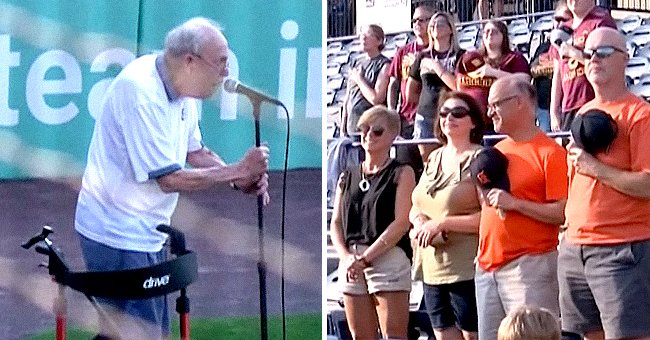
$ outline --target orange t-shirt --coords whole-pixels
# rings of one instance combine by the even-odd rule
[[[567,171],[566,150],[540,131],[534,138],[525,142],[516,142],[510,138],[503,140],[495,145],[506,157],[509,162],[507,171],[510,182],[510,193],[518,198],[541,203],[548,203],[567,198]],[[542,222],[513,210],[507,211],[505,220],[501,220],[497,214],[495,208],[483,204],[479,232],[479,240],[478,263],[484,270],[492,271],[523,255],[530,254],[541,254],[557,248],[559,226]]]
[[[576,173],[570,164],[569,169],[569,194],[565,211],[567,228],[566,236],[569,241],[579,244],[618,244],[641,240],[650,239],[650,200],[632,197],[620,192],[593,178]],[[650,144],[650,105],[641,99],[630,93],[622,99],[612,102],[600,102],[593,100],[587,103],[580,109],[579,114],[595,108],[605,111],[612,116],[618,127],[618,135],[606,153],[600,153],[596,156],[599,161],[616,168],[631,172],[650,171],[650,152],[647,148]]]

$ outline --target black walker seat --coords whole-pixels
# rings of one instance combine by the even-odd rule
[[[156,229],[169,235],[169,247],[175,258],[149,267],[112,271],[71,272],[60,249],[53,244],[47,237],[53,232],[52,227],[44,226],[41,232],[23,244],[23,248],[28,249],[35,245],[37,252],[48,256],[49,262],[47,266],[55,282],[81,292],[90,297],[126,299],[144,299],[168,294],[183,289],[198,279],[198,267],[196,253],[185,249],[185,241],[183,233],[169,226],[161,225]]]
[[[168,294],[183,289],[195,281],[198,276],[198,267],[196,254],[188,251],[186,254],[150,267],[116,271],[86,272],[70,272],[66,271],[58,275],[54,274],[55,281],[63,285],[91,296],[102,298],[133,299],[145,299]]]
[[[186,287],[195,281],[198,277],[198,267],[196,254],[186,249],[184,234],[180,231],[168,225],[160,225],[155,228],[161,232],[169,235],[168,242],[170,251],[174,258],[152,266],[125,270],[107,271],[71,272],[60,249],[54,245],[47,237],[54,232],[50,226],[43,226],[42,231],[21,245],[25,250],[35,246],[36,252],[48,256],[47,268],[50,274],[59,286],[59,296],[55,303],[56,323],[56,339],[65,339],[65,303],[64,290],[66,286],[83,293],[96,309],[100,317],[106,320],[114,334],[120,334],[118,327],[111,322],[110,318],[97,302],[95,298],[132,299],[145,299],[169,294],[176,291],[180,291],[180,295],[176,300],[176,311],[180,314],[181,339],[188,340],[190,332],[189,321],[190,304],[186,294]]]

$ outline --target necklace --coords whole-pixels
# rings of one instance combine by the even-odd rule
[[[452,49],[451,45],[450,47],[447,51],[446,55],[442,61],[442,64],[446,72],[452,72],[450,62],[450,58],[452,50]],[[436,51],[436,55],[434,58],[434,49],[435,48],[431,47],[430,54],[430,58],[433,60],[439,61],[438,55],[438,51]]]
[[[366,192],[370,189],[370,183],[366,176],[364,169],[365,160],[361,165],[360,170],[361,180],[358,185],[360,190],[365,193]],[[391,159],[390,157],[389,157],[382,164],[377,172],[381,171],[385,166]]]
[[[362,168],[361,173],[361,180],[359,183],[359,189],[364,193],[368,191],[370,187],[370,184],[367,178],[366,177],[365,173]]]

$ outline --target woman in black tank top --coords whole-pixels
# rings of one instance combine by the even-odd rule
[[[375,105],[385,105],[389,78],[388,71],[391,60],[381,53],[384,47],[385,37],[383,30],[380,26],[371,24],[364,28],[359,38],[364,55],[351,62],[351,67],[347,76],[347,90],[342,109],[341,125],[342,131],[344,136],[354,135],[358,135],[358,120],[363,112]]]
[[[341,175],[337,189],[330,229],[333,243],[339,256],[339,281],[344,297],[346,316],[353,338],[376,339],[379,327],[384,338],[406,339],[409,312],[410,266],[411,248],[407,233],[410,226],[408,216],[411,206],[410,196],[416,182],[413,169],[390,158],[389,153],[393,141],[400,131],[400,119],[398,113],[381,106],[376,106],[363,113],[358,122],[362,146],[365,152],[365,160],[361,165],[345,170]]]

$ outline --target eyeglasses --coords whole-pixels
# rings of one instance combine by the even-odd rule
[[[590,49],[586,48],[583,49],[583,57],[586,59],[591,60],[595,54],[599,59],[603,59],[609,57],[616,52],[627,54],[627,51],[618,48],[613,46],[601,46],[594,49]]]
[[[360,129],[362,134],[366,135],[369,133],[375,136],[376,137],[381,137],[385,131],[384,127],[378,126],[369,126],[371,127],[365,126],[361,126]]]
[[[510,100],[514,99],[518,97],[518,95],[514,95],[507,97],[493,102],[493,103],[487,105],[487,109],[490,111],[494,111],[498,110],[500,106],[501,106],[506,102]]]
[[[441,119],[445,119],[446,118],[450,115],[454,117],[455,118],[460,119],[465,117],[469,115],[469,111],[467,108],[461,107],[457,107],[451,108],[443,107],[439,110],[438,114]]]
[[[195,53],[192,53],[193,57],[194,56],[198,59],[204,62],[211,68],[216,71],[222,72],[221,71],[227,62],[228,61],[222,62],[218,63],[220,64],[215,64],[211,62],[210,61],[199,54]]]
[[[413,24],[426,23],[432,18],[430,17],[425,17],[423,18],[413,18],[411,22]]]

